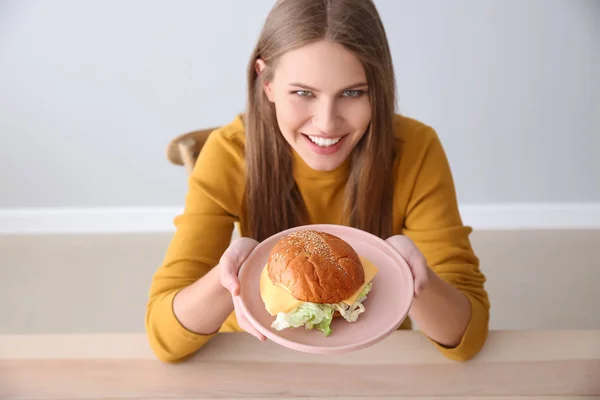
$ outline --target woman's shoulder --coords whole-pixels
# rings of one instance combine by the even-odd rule
[[[233,120],[215,129],[210,133],[205,145],[206,148],[212,150],[218,150],[233,151],[241,155],[244,151],[245,143],[245,137],[244,114],[237,114]]]
[[[399,167],[404,180],[408,176],[417,176],[417,171],[421,171],[423,163],[440,162],[440,156],[445,155],[442,143],[435,129],[431,126],[423,122],[413,118],[399,115],[395,115],[395,134],[398,139],[399,147],[398,155]]]
[[[394,128],[396,137],[402,141],[404,146],[415,147],[425,147],[433,140],[438,140],[436,131],[429,125],[417,119],[395,113],[394,118]]]
[[[196,163],[195,174],[214,174],[217,172],[224,174],[237,175],[243,175],[245,159],[245,132],[242,114],[237,114],[233,120],[211,131],[205,141],[199,152]]]

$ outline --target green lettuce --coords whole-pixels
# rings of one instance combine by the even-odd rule
[[[288,328],[295,328],[304,326],[306,330],[316,329],[322,332],[327,338],[332,332],[330,326],[335,311],[339,311],[342,317],[349,322],[355,322],[360,314],[366,310],[362,303],[366,298],[372,287],[372,283],[368,283],[352,305],[348,305],[342,302],[335,304],[321,304],[306,302],[286,313],[281,312],[277,314],[276,320],[273,322],[272,327],[278,330],[282,330]]]
[[[305,302],[287,313],[279,312],[276,319],[271,326],[278,330],[289,328],[295,328],[303,326],[307,329],[317,329],[323,332],[327,336],[332,332],[329,326],[333,318],[334,308],[332,305],[326,304],[318,304],[309,302]]]

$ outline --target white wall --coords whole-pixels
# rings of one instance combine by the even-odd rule
[[[61,207],[181,206],[186,187],[184,170],[167,164],[163,149],[173,136],[193,129],[227,123],[245,106],[245,69],[249,53],[272,0],[86,1],[67,0],[43,1],[3,0],[0,7],[0,208]],[[600,202],[600,54],[600,2],[592,0],[376,0],[389,35],[396,64],[401,111],[436,127],[450,156],[461,204],[532,202]]]

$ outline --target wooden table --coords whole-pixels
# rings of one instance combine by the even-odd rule
[[[37,335],[0,335],[0,399],[191,399],[202,398],[253,399],[328,398],[367,399],[372,398],[409,399],[548,399],[600,398],[600,330],[587,331],[492,332],[484,349],[477,357],[466,363],[457,363],[442,357],[420,333],[412,331],[397,332],[379,344],[358,352],[332,356],[311,355],[288,350],[272,342],[262,343],[246,334],[240,333],[218,335],[197,354],[186,362],[178,364],[165,364],[155,359],[143,334]]]

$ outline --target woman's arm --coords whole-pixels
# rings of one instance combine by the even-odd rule
[[[411,310],[409,314],[411,318],[427,336],[441,345],[450,348],[458,346],[471,318],[471,305],[466,296],[453,286],[437,276],[431,269],[427,268],[429,279],[428,285],[421,294],[414,298]]]
[[[463,225],[459,211],[455,189],[449,164],[437,134],[430,128],[418,131],[419,152],[408,153],[405,167],[414,169],[412,192],[408,200],[402,232],[415,244],[428,277],[428,286],[414,298],[413,305],[409,315],[428,338],[448,357],[457,360],[467,360],[474,356],[483,346],[487,338],[490,306],[487,292],[484,286],[485,278],[479,268],[479,261],[472,248],[469,238],[471,228]]]
[[[409,315],[411,319],[415,322],[428,337],[445,347],[455,347],[459,344],[471,317],[471,304],[463,293],[447,282],[442,279],[429,268],[426,259],[409,237],[400,235],[396,235],[386,239],[405,259],[409,265],[414,277],[415,294]]]
[[[197,281],[178,292],[175,296],[173,302],[173,309],[175,316],[184,328],[201,335],[211,335],[218,331],[220,327],[233,310],[233,304],[231,293],[221,285],[220,280],[219,268],[214,268]]]
[[[220,285],[218,265],[220,259],[230,244],[234,223],[238,217],[243,189],[243,150],[233,136],[230,128],[223,128],[211,133],[200,154],[194,170],[189,178],[189,186],[184,212],[174,219],[176,229],[166,252],[164,260],[152,278],[147,306],[145,324],[150,346],[158,359],[168,362],[179,361],[200,349],[216,332],[233,309],[231,295]]]
[[[185,328],[200,334],[208,335],[216,332],[233,310],[238,324],[242,329],[256,337],[261,341],[265,341],[266,337],[250,324],[237,301],[241,286],[238,277],[238,272],[240,267],[258,244],[255,240],[248,238],[239,238],[233,242],[224,253],[217,266],[204,276],[191,285],[178,292],[174,299],[173,306],[175,316]],[[207,304],[211,305],[207,310]]]

